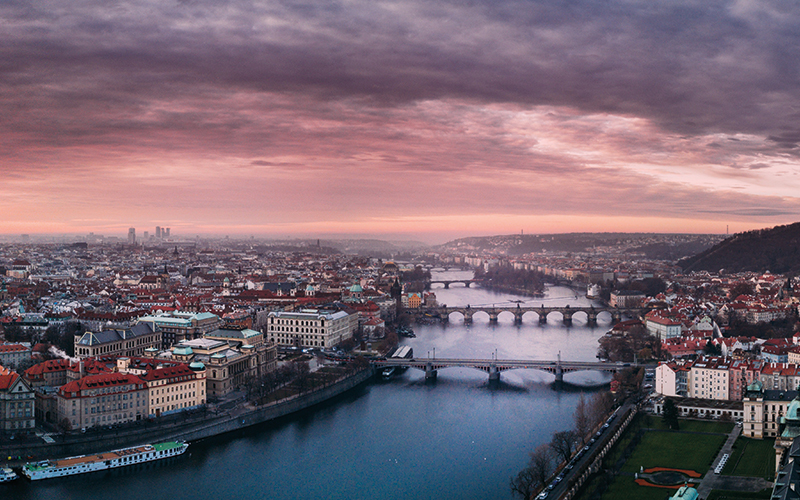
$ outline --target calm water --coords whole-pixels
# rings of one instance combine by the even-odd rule
[[[425,384],[423,373],[412,369],[392,381],[366,386],[333,403],[294,418],[192,444],[186,455],[144,467],[35,483],[18,482],[12,486],[0,486],[0,498],[27,499],[78,499],[112,495],[118,499],[166,498],[319,499],[510,499],[509,479],[525,465],[529,451],[549,439],[553,432],[569,428],[579,392],[575,390],[556,391],[551,388],[552,375],[532,370],[504,372],[499,386],[489,387],[486,373],[467,369],[442,369],[435,384]],[[488,325],[488,317],[479,313],[468,327],[454,314],[449,325],[415,326],[417,338],[406,340],[419,358],[434,354],[438,357],[491,357],[495,350],[499,358],[554,359],[560,351],[564,360],[594,360],[598,338],[608,327],[609,318],[601,317],[599,327],[590,329],[576,319],[572,328],[565,327],[556,313],[546,325],[539,325],[534,314],[526,315],[524,325],[515,326],[511,315],[501,315],[497,325]],[[566,288],[552,288],[544,299],[529,299],[506,294],[453,286],[450,290],[435,289],[440,302],[450,305],[491,305],[518,299],[546,305],[587,305],[591,302]],[[588,372],[566,375],[565,380],[578,384],[597,384],[607,380],[602,374]],[[449,272],[448,278],[470,277],[462,272]]]

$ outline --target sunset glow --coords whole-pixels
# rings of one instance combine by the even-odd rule
[[[362,235],[415,238],[433,242],[479,234],[597,231],[725,233],[798,221],[800,210],[800,77],[800,7],[782,2],[715,1],[691,2],[429,2],[404,1],[292,2],[108,2],[25,0],[0,3],[0,234],[95,233],[124,237],[128,228],[171,227],[174,235],[215,234],[271,236]]]

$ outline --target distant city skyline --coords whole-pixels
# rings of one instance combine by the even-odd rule
[[[519,2],[504,0],[461,4],[407,0],[389,3],[356,1],[339,4],[215,2],[129,3],[117,9],[93,0],[57,5],[27,0],[1,4],[0,54],[0,236],[98,233],[126,240],[130,227],[153,235],[156,226],[172,228],[172,234],[285,238],[353,236],[444,242],[456,237],[519,233],[612,232],[732,233],[800,221],[800,60],[800,6],[773,1],[643,2]]]

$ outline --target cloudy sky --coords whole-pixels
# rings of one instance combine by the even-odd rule
[[[0,234],[92,232],[124,236],[130,226],[153,232],[155,225],[170,226],[174,235],[204,233],[313,236],[334,234],[403,236],[442,241],[457,236],[519,232],[616,231],[731,232],[800,220],[800,5],[782,1],[697,1],[331,0],[319,1],[165,0],[99,1],[7,0],[0,2]]]

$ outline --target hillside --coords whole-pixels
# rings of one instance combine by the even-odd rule
[[[768,271],[778,274],[800,274],[800,222],[794,224],[736,234],[714,246],[692,257],[679,261],[678,264],[686,271],[697,271],[704,270],[714,272],[723,269],[727,272],[737,272],[748,271],[761,272]]]
[[[719,242],[722,238],[717,235],[671,234],[641,233],[567,233],[565,234],[521,235],[504,235],[463,238],[452,241],[440,246],[438,250],[443,252],[478,253],[488,252],[511,257],[536,253],[590,253],[594,255],[612,255],[619,256],[626,255],[632,258],[641,257],[650,259],[671,260],[694,255]]]

